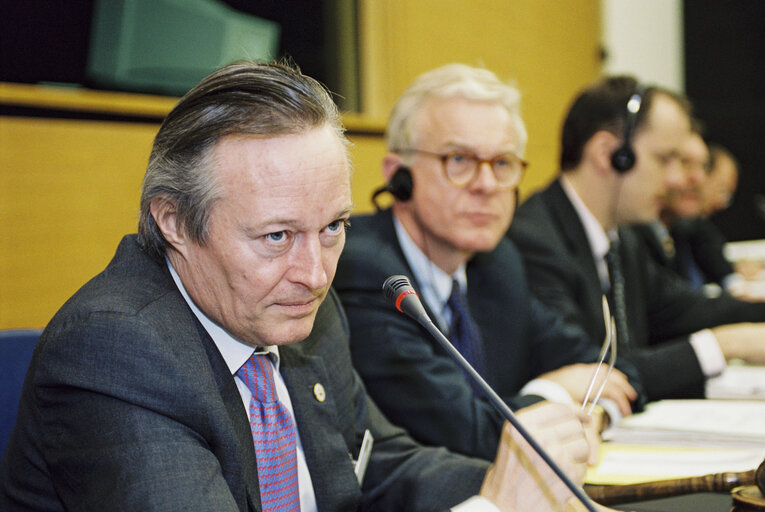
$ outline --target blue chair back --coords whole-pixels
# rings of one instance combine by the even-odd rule
[[[16,421],[18,405],[25,376],[31,360],[34,347],[41,333],[41,330],[0,330],[0,456],[4,451],[5,447]]]

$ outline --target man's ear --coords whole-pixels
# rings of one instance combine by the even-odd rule
[[[393,175],[403,164],[401,157],[398,153],[388,152],[384,157],[382,163],[382,172],[384,176],[386,183],[389,182]]]
[[[177,209],[175,201],[165,196],[160,196],[152,199],[150,206],[150,211],[153,218],[159,229],[170,246],[177,251],[183,253],[188,241],[178,222]]]
[[[583,157],[593,165],[600,173],[609,172],[615,172],[612,165],[611,158],[613,154],[618,148],[620,144],[619,138],[611,132],[604,130],[600,130],[593,135],[585,145],[584,150]]]

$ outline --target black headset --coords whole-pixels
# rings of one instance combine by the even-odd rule
[[[636,162],[636,156],[632,147],[631,140],[636,124],[636,120],[642,104],[645,90],[641,84],[638,84],[628,100],[626,107],[626,116],[623,140],[621,146],[615,150],[611,157],[611,163],[613,168],[619,173],[624,173],[633,168]]]
[[[375,190],[372,196],[372,201],[378,211],[381,209],[377,203],[376,198],[384,192],[388,192],[396,199],[402,201],[407,201],[412,198],[413,190],[413,181],[411,171],[408,167],[401,165],[397,169],[387,184]]]

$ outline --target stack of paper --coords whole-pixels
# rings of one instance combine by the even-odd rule
[[[669,479],[683,478],[725,472],[744,472],[757,468],[765,457],[765,448],[755,450],[749,449],[653,446],[649,445],[630,445],[615,443],[605,443],[601,448],[599,465],[588,468],[586,479],[587,484],[617,485]]]
[[[604,440],[616,442],[708,446],[712,444],[723,446],[745,445],[765,447],[765,402],[744,400],[665,400],[649,404],[643,413],[628,416],[616,427],[604,433]]]
[[[725,371],[719,376],[708,380],[706,386],[706,394],[707,398],[719,399],[744,399],[765,400],[765,366],[757,366],[729,365]]]
[[[714,473],[747,471],[758,467],[765,457],[765,401],[751,400],[667,400],[649,404],[644,412],[627,417],[617,426],[605,432],[599,465],[589,469],[586,483],[599,484],[620,484],[703,475]]]

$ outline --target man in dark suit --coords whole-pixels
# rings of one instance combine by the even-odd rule
[[[326,89],[288,66],[240,63],[215,72],[190,91],[168,115],[157,134],[142,189],[139,234],[125,237],[107,268],[78,291],[54,317],[41,336],[23,390],[18,421],[0,465],[0,509],[7,512],[29,510],[432,510],[446,508],[480,492],[479,500],[508,510],[514,500],[527,500],[522,509],[552,508],[545,499],[566,501],[568,493],[509,428],[504,431],[496,465],[487,473],[488,463],[417,445],[404,431],[389,424],[367,396],[349,358],[347,321],[330,285],[344,241],[344,225],[351,212],[350,170],[338,112]],[[560,438],[572,443],[566,458],[556,458],[568,471],[578,471],[588,451],[580,428],[576,425]],[[375,437],[371,455],[361,449],[365,431]],[[355,461],[368,462],[365,475]]]
[[[712,300],[651,260],[643,243],[630,231],[616,228],[626,222],[650,222],[658,217],[666,188],[681,186],[684,175],[680,159],[680,147],[691,130],[687,101],[663,89],[642,87],[631,77],[609,77],[588,88],[576,98],[567,116],[562,131],[561,176],[547,188],[529,198],[520,208],[508,235],[519,247],[527,266],[530,285],[539,298],[570,321],[578,324],[596,340],[605,331],[600,312],[602,294],[608,293],[616,321],[620,353],[628,355],[638,365],[649,399],[703,395],[705,378],[723,372],[727,359],[739,358],[757,362],[765,362],[764,325],[744,323],[765,320],[765,307],[744,303],[725,295]]]
[[[341,256],[335,284],[350,321],[352,357],[370,395],[392,421],[404,427],[419,441],[491,460],[503,420],[486,397],[476,391],[459,367],[423,327],[385,303],[379,289],[386,278],[397,273],[410,276],[431,317],[509,405],[518,409],[548,397],[549,401],[530,411],[551,413],[550,430],[561,414],[571,414],[571,404],[582,401],[595,364],[588,363],[599,355],[579,328],[565,325],[529,294],[519,253],[504,235],[512,218],[517,189],[525,164],[521,158],[527,137],[519,111],[519,93],[488,71],[454,63],[428,72],[414,80],[395,105],[387,129],[388,154],[383,158],[383,172],[395,199],[393,207],[370,216],[352,217],[346,248]],[[604,396],[612,400],[614,415],[627,414],[637,393],[618,369],[611,374]],[[466,291],[467,305],[479,338],[474,346],[467,346],[455,321],[454,293]]]

